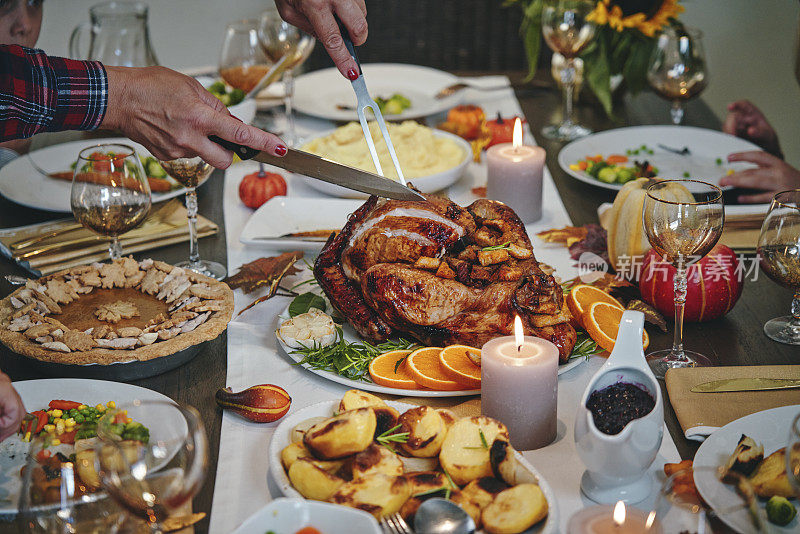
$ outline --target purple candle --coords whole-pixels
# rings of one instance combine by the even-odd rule
[[[481,391],[482,413],[503,423],[508,429],[512,446],[519,450],[530,450],[543,447],[551,443],[556,437],[557,420],[558,350],[554,344],[538,337],[524,336],[521,320],[518,315],[515,319],[515,336],[498,337],[484,344],[481,351]]]
[[[487,197],[502,202],[511,207],[525,224],[531,223],[540,219],[542,215],[542,192],[543,174],[546,152],[540,147],[522,145],[522,135],[521,120],[517,118],[514,125],[513,142],[500,144],[490,147],[485,154],[488,167],[487,188]]]

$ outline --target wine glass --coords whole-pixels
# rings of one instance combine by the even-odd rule
[[[764,332],[770,339],[787,344],[800,345],[800,189],[780,192],[774,196],[760,233],[757,250],[761,268],[773,281],[792,290],[794,294],[790,315],[774,318],[764,324]]]
[[[169,401],[152,401],[136,400],[129,404],[110,409],[98,420],[97,433],[98,438],[96,464],[101,485],[115,501],[131,514],[147,522],[153,532],[161,532],[163,521],[188,503],[199,490],[204,480],[208,461],[208,447],[206,434],[199,413],[193,407],[181,406]],[[131,428],[140,422],[147,430]]]
[[[276,10],[271,10],[262,14],[259,25],[259,38],[266,54],[273,62],[277,63],[286,57],[283,61],[284,104],[288,125],[288,130],[285,139],[290,147],[296,143],[296,134],[293,110],[294,72],[310,55],[314,47],[315,39],[282,19]]]
[[[103,144],[83,149],[79,154],[74,172],[71,190],[71,206],[74,217],[84,226],[103,236],[110,237],[109,252],[112,260],[119,259],[122,254],[119,236],[140,225],[145,219],[151,206],[151,193],[148,181],[140,160],[133,148],[122,144]]]
[[[259,39],[259,19],[246,19],[227,24],[219,64],[219,74],[227,84],[248,94],[271,69],[271,61],[266,55]]]
[[[21,473],[22,483],[18,501],[20,518],[18,522],[23,532],[71,534],[75,532],[103,534],[117,532],[124,519],[124,513],[107,494],[81,476],[87,478],[85,469],[78,467],[78,461],[70,461],[68,455],[72,446],[52,446],[50,437],[38,436],[32,440],[24,467]]]
[[[552,50],[560,54],[566,59],[561,74],[563,93],[563,116],[560,124],[545,127],[542,132],[545,137],[562,141],[569,141],[592,133],[591,129],[573,122],[573,96],[576,74],[575,59],[589,44],[595,33],[595,25],[586,19],[595,7],[595,2],[590,0],[546,0],[542,13],[542,30],[545,41]]]
[[[702,34],[699,30],[689,29],[677,24],[666,28],[659,35],[648,66],[647,79],[652,89],[661,97],[672,103],[670,114],[673,125],[680,125],[684,115],[683,103],[696,96],[707,86],[707,71],[702,42]]]
[[[794,418],[791,426],[789,438],[786,449],[787,451],[786,458],[786,462],[788,479],[796,495],[800,498],[800,414]]]
[[[200,259],[197,231],[196,227],[198,210],[196,187],[204,182],[215,168],[212,167],[198,156],[190,158],[181,158],[160,162],[166,173],[186,187],[185,201],[188,218],[190,248],[188,260],[177,264],[178,267],[186,268],[195,272],[220,280],[225,279],[227,272],[225,266],[217,262]]]
[[[722,232],[724,221],[724,212],[721,189],[713,185],[695,180],[663,180],[654,183],[648,187],[643,208],[643,220],[644,230],[653,249],[673,265],[676,269],[673,282],[675,295],[675,329],[672,349],[651,352],[648,356],[651,368],[658,378],[663,378],[668,368],[709,365],[710,361],[704,355],[683,349],[683,319],[687,290],[687,268],[690,263],[702,259],[716,244]],[[703,189],[705,193],[694,193],[695,200],[691,202],[678,200],[672,191],[673,183],[683,186],[690,190]]]

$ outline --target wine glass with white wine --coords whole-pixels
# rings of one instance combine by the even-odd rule
[[[71,207],[75,219],[84,226],[103,236],[110,238],[109,251],[112,260],[121,258],[122,252],[119,236],[139,226],[145,219],[151,207],[151,193],[148,181],[140,160],[133,148],[122,144],[102,144],[83,149],[79,154],[73,176],[71,191]]]
[[[565,61],[561,73],[561,83],[563,90],[563,114],[561,123],[543,128],[542,132],[545,137],[562,141],[570,141],[593,133],[590,129],[574,122],[573,115],[573,95],[575,87],[576,72],[575,61],[581,52],[589,45],[595,34],[595,25],[586,18],[595,9],[595,2],[590,0],[546,0],[542,12],[542,33],[545,41],[552,50],[562,55]]]
[[[790,314],[772,319],[764,324],[764,332],[769,338],[785,344],[800,345],[800,189],[779,192],[774,196],[760,233],[757,250],[761,268],[769,278],[794,292]]]
[[[291,146],[296,143],[296,133],[293,109],[294,77],[294,71],[305,62],[310,55],[314,47],[315,39],[282,19],[276,10],[271,10],[266,12],[261,16],[259,26],[259,38],[266,54],[275,64],[282,60],[284,91],[284,102],[287,121],[287,132],[283,139]]]

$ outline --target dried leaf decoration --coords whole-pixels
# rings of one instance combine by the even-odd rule
[[[537,233],[536,235],[546,242],[561,243],[568,247],[586,238],[588,231],[585,227],[567,226],[561,229],[552,229]]]
[[[641,300],[635,299],[628,302],[627,309],[639,311],[643,312],[646,321],[659,327],[663,332],[667,332],[667,326],[664,317],[656,310],[651,306]]]
[[[269,299],[275,295],[284,276],[295,273],[300,271],[293,265],[304,256],[302,251],[293,251],[275,257],[261,258],[249,263],[242,265],[237,273],[225,280],[232,289],[241,288],[245,293],[249,293],[259,287],[269,286],[268,292],[240,311],[239,315],[256,305]]]

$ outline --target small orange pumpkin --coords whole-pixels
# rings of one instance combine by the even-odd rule
[[[274,196],[284,196],[287,192],[287,185],[283,177],[279,174],[270,172],[265,172],[262,177],[258,171],[244,176],[239,186],[239,196],[243,203],[249,208],[256,209]]]
[[[485,120],[485,114],[483,109],[475,105],[459,105],[449,110],[446,121],[440,127],[465,139],[470,140],[477,138],[481,133],[481,129]]]

